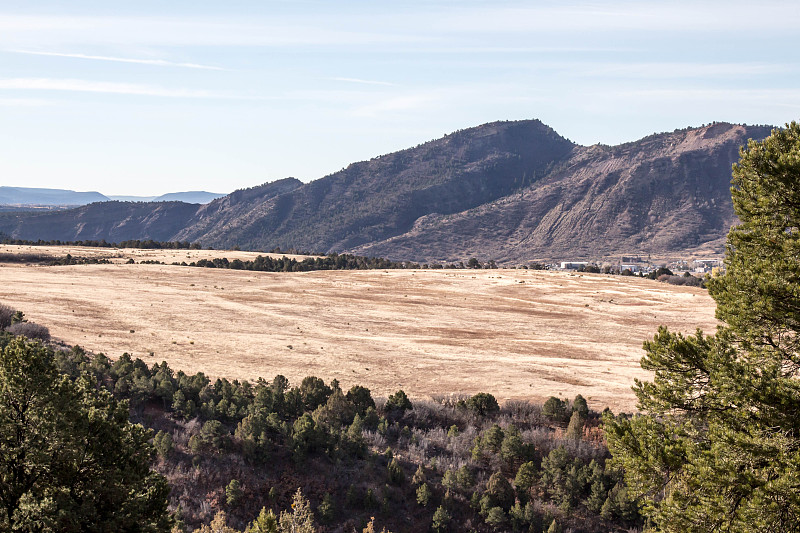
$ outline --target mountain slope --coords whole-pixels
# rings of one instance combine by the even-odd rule
[[[570,158],[542,179],[512,195],[474,210],[449,216],[432,216],[419,220],[411,231],[384,241],[356,247],[354,251],[361,254],[405,257],[412,256],[418,260],[450,260],[473,256],[504,261],[522,261],[537,258],[560,259],[601,257],[614,254],[643,252],[660,254],[694,252],[721,253],[728,230],[735,222],[730,195],[731,164],[738,160],[738,149],[749,138],[762,138],[769,134],[769,127],[750,127],[719,123],[711,126],[652,136],[636,142],[614,147],[596,146],[575,148]]]
[[[236,192],[201,206],[178,202],[96,204],[57,213],[0,213],[0,231],[20,239],[130,239],[187,240],[222,248],[238,245],[244,249],[295,248],[317,252],[344,251],[417,261],[462,260],[472,256],[516,263],[536,259],[579,259],[626,253],[685,254],[721,252],[726,232],[735,221],[730,200],[730,168],[747,138],[764,138],[771,128],[721,123],[656,135],[619,146],[577,146],[537,120],[491,123],[461,131],[412,148],[351,165],[343,170],[307,184],[291,178]]]
[[[237,242],[242,248],[293,247],[308,250],[343,250],[390,237],[409,230],[418,218],[433,212],[456,213],[503,197],[546,172],[547,168],[567,156],[574,145],[538,121],[492,123],[452,134],[416,147],[354,164],[341,171],[304,185],[274,199],[268,204],[259,203],[247,217],[248,224],[229,225],[223,232],[218,228],[207,234],[188,227],[180,236],[220,247]]]

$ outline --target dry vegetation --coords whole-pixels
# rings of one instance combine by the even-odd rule
[[[3,303],[22,309],[31,320],[49,326],[52,337],[115,357],[126,351],[151,362],[166,360],[172,368],[230,378],[249,379],[285,374],[294,384],[307,374],[340,381],[345,390],[353,384],[365,385],[380,397],[402,388],[413,398],[487,391],[502,399],[544,399],[551,395],[584,395],[593,409],[633,410],[635,401],[630,388],[634,377],[648,377],[639,367],[642,341],[651,338],[661,323],[676,331],[691,332],[698,326],[709,332],[715,328],[714,302],[704,290],[627,277],[516,270],[323,271],[285,274],[124,263],[129,257],[168,262],[218,257],[253,259],[256,253],[200,250],[114,250],[87,248],[1,246],[0,253],[46,253],[109,257],[115,264],[62,266],[0,265]]]

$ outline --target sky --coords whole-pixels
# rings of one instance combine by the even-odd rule
[[[108,195],[157,195],[173,191],[202,190],[224,193],[291,176],[307,182],[342,169],[348,164],[419,144],[454,131],[498,120],[538,119],[578,144],[619,144],[654,133],[719,121],[780,126],[800,117],[800,8],[795,1],[631,1],[558,2],[490,0],[368,1],[261,0],[257,1],[33,1],[0,1],[0,185],[95,190]]]

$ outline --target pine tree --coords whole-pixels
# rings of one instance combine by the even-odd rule
[[[451,515],[443,506],[439,506],[434,513],[432,523],[432,530],[436,533],[443,533],[448,531],[451,520]]]
[[[29,531],[169,531],[170,522],[167,510],[169,489],[164,478],[149,469],[155,451],[149,441],[152,432],[129,422],[128,404],[117,402],[107,391],[99,389],[92,375],[84,375],[74,378],[57,373],[53,350],[17,336],[0,353],[0,530]]]
[[[645,510],[656,531],[749,531],[800,531],[800,373],[800,125],[794,122],[761,142],[750,141],[740,153],[740,162],[734,166],[733,206],[741,224],[732,229],[728,237],[725,274],[709,283],[709,292],[718,304],[717,315],[724,323],[713,337],[700,333],[688,337],[660,329],[653,341],[646,343],[642,367],[655,372],[653,382],[636,382],[635,391],[644,415],[628,420],[606,418],[606,435],[616,462],[623,467],[631,496],[644,498]]]
[[[264,506],[262,509],[257,518],[250,524],[246,530],[246,533],[278,533],[278,522],[276,517],[272,510],[267,510]]]
[[[291,506],[291,512],[287,511],[281,512],[279,520],[279,531],[282,533],[316,533],[316,528],[314,521],[314,515],[311,510],[309,501],[304,497],[300,488],[295,492]]]

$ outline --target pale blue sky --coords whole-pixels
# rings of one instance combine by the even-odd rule
[[[309,181],[338,170],[347,164],[418,144],[453,131],[491,121],[538,118],[574,142],[616,144],[654,133],[716,121],[781,125],[800,116],[800,8],[795,1],[635,2],[393,1],[234,1],[38,2],[0,1],[0,185],[98,190],[106,194],[154,195],[179,190],[226,192],[289,176]]]

